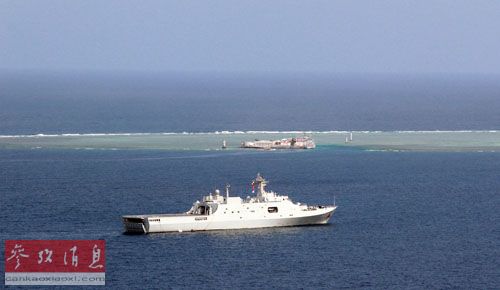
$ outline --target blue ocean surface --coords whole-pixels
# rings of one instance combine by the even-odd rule
[[[0,240],[15,239],[105,239],[107,245],[106,288],[123,289],[271,289],[316,289],[361,288],[370,289],[433,288],[496,289],[500,287],[500,138],[500,84],[498,76],[474,75],[395,76],[387,75],[303,75],[271,76],[211,75],[92,74],[0,73]],[[205,194],[230,182],[233,195],[244,197],[251,194],[250,182],[259,171],[270,181],[269,189],[290,196],[294,201],[311,204],[337,204],[338,208],[328,225],[318,226],[184,233],[171,233],[136,236],[123,235],[121,216],[129,214],[184,212]],[[319,145],[314,151],[246,151],[238,148],[240,142],[247,139],[292,137],[302,131],[310,132]],[[354,142],[344,144],[344,138],[354,130]],[[228,139],[229,149],[220,151],[221,139]],[[1,251],[0,271],[4,270],[5,253]]]
[[[0,72],[0,135],[86,133],[132,133],[236,131],[303,130],[323,131],[336,130],[360,131],[433,130],[498,130],[500,126],[500,76],[484,75],[274,75],[238,75],[222,74],[206,75],[153,74],[59,73],[24,73],[10,74]]]
[[[500,286],[500,210],[500,154],[483,152],[379,152],[326,147],[310,151],[231,151],[91,150],[48,149],[32,150],[0,149],[0,240],[13,239],[106,239],[106,288],[123,289],[272,289],[332,289],[336,288],[395,289],[407,288],[426,289],[444,288],[493,289]],[[295,201],[311,204],[332,204],[335,198],[338,209],[328,225],[318,226],[185,233],[172,233],[131,236],[122,234],[121,215],[130,214],[179,212],[187,210],[193,202],[216,187],[221,188],[227,183],[232,184],[232,194],[244,197],[250,194],[250,181],[258,171],[270,180],[269,189],[288,195]],[[2,272],[5,254],[1,250]]]

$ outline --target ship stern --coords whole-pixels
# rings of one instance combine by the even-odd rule
[[[149,231],[147,231],[146,222],[144,217],[136,216],[123,216],[122,219],[125,234],[145,234]]]

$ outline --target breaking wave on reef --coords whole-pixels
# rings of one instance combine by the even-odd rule
[[[408,131],[341,131],[337,130],[325,131],[300,130],[280,131],[251,131],[224,131],[202,132],[146,132],[124,133],[116,132],[118,133],[72,133],[50,134],[45,134],[41,133],[37,134],[9,135],[0,135],[0,138],[26,138],[49,137],[91,137],[114,136],[152,136],[175,135],[233,135],[242,134],[240,135],[249,134],[349,134],[347,133],[364,134],[391,133],[412,134],[429,134],[452,133],[495,133],[500,132],[499,130],[430,130]]]
[[[355,148],[364,150],[391,151],[466,151],[481,152],[500,151],[500,130],[420,131],[337,131],[288,130],[290,131],[224,131],[202,132],[189,132],[111,133],[73,133],[18,135],[0,135],[0,148],[27,148],[31,149],[50,148],[83,149],[87,150],[100,149],[112,150],[127,149],[191,150],[220,150],[224,142],[228,145],[223,149],[232,150],[240,149],[242,142],[250,140],[276,140],[304,135],[312,137],[321,150],[349,148]]]

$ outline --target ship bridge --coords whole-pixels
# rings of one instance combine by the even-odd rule
[[[254,189],[256,185],[258,190],[257,192],[256,199],[257,202],[279,201],[281,201],[288,200],[288,196],[283,196],[279,195],[272,191],[269,192],[264,189],[267,185],[267,180],[260,175],[260,173],[258,173],[256,177],[252,182],[252,189]]]

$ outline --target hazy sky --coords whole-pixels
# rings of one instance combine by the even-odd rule
[[[319,72],[446,73],[500,73],[500,1],[425,1],[355,1],[314,1],[233,1],[138,1],[70,0],[54,1],[0,0],[0,69],[71,70],[117,70],[205,72]]]

